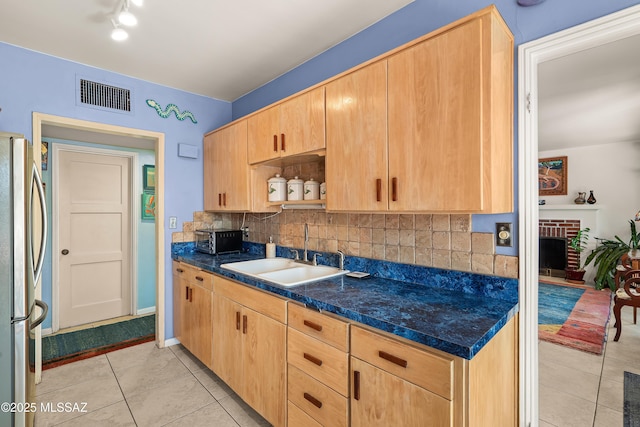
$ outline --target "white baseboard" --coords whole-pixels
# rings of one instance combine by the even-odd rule
[[[154,306],[150,307],[149,307],[141,309],[137,309],[136,311],[136,315],[144,315],[154,313],[156,312],[156,307]]]
[[[172,339],[165,340],[164,345],[165,347],[169,347],[175,345],[180,344],[180,341],[176,338],[170,338]]]
[[[42,328],[41,331],[42,336],[50,335],[54,333],[53,332],[52,328]]]

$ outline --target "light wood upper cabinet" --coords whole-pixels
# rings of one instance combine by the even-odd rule
[[[325,148],[324,95],[324,87],[319,87],[260,112],[248,118],[248,127],[249,163],[254,164],[281,157],[305,153]]]
[[[495,11],[480,16],[421,42],[388,58],[388,87],[389,173],[391,189],[390,209],[395,211],[508,212],[513,210],[512,98],[513,82],[512,78],[513,50],[512,37]]]
[[[383,60],[372,64],[337,79],[326,85],[326,114],[327,144],[326,179],[328,191],[327,202],[327,209],[331,211],[355,210],[368,211],[384,211],[388,210],[387,133],[387,61]]]
[[[249,167],[247,161],[247,121],[243,120],[221,129],[205,135],[204,142],[204,208],[208,211],[249,211],[250,207]]]

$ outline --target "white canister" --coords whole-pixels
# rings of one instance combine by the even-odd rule
[[[322,200],[326,199],[326,182],[324,182],[320,184],[320,199]]]
[[[288,181],[287,182],[287,200],[292,201],[296,201],[303,200],[303,191],[304,181],[296,176]]]
[[[287,198],[286,194],[287,186],[287,180],[278,174],[268,180],[268,201],[271,202],[285,201]]]
[[[312,178],[304,183],[304,200],[317,200],[320,198],[319,193],[319,183]]]

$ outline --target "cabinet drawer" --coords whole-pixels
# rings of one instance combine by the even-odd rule
[[[293,403],[289,401],[288,404],[288,414],[287,416],[288,420],[287,425],[290,427],[324,427],[316,421]]]
[[[408,381],[433,392],[449,400],[453,400],[453,389],[454,361],[453,357],[448,358],[444,356],[426,351],[359,327],[353,326],[351,330],[351,355],[356,357]]]
[[[190,284],[199,285],[209,290],[213,290],[213,275],[210,273],[197,269],[199,270],[193,270],[187,271],[188,280]]]
[[[281,323],[286,324],[286,304],[286,300],[280,298],[250,287],[219,276],[215,276],[214,281],[214,292],[227,298],[234,301],[239,302],[243,305],[259,313],[269,317]]]
[[[348,354],[341,351],[327,344],[306,335],[292,328],[288,328],[288,342],[287,359],[289,363],[299,368],[307,374],[323,383],[344,396],[348,396],[349,389],[348,382]]]
[[[334,427],[346,427],[348,424],[348,400],[330,388],[309,376],[304,373],[296,367],[289,365],[288,376],[288,399],[322,425]]]
[[[345,322],[316,311],[310,310],[291,302],[288,309],[288,325],[308,335],[312,336],[341,350],[347,352],[349,351],[349,324]]]

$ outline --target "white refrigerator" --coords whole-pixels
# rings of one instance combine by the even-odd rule
[[[35,406],[35,329],[46,317],[48,308],[44,302],[35,299],[35,287],[41,274],[46,244],[47,225],[45,196],[41,178],[34,160],[32,144],[21,135],[0,132],[0,402],[3,406],[0,411],[0,426],[29,427],[33,425]],[[34,236],[33,229],[34,220],[42,223],[41,230],[42,236]],[[35,310],[36,305],[43,310]]]

